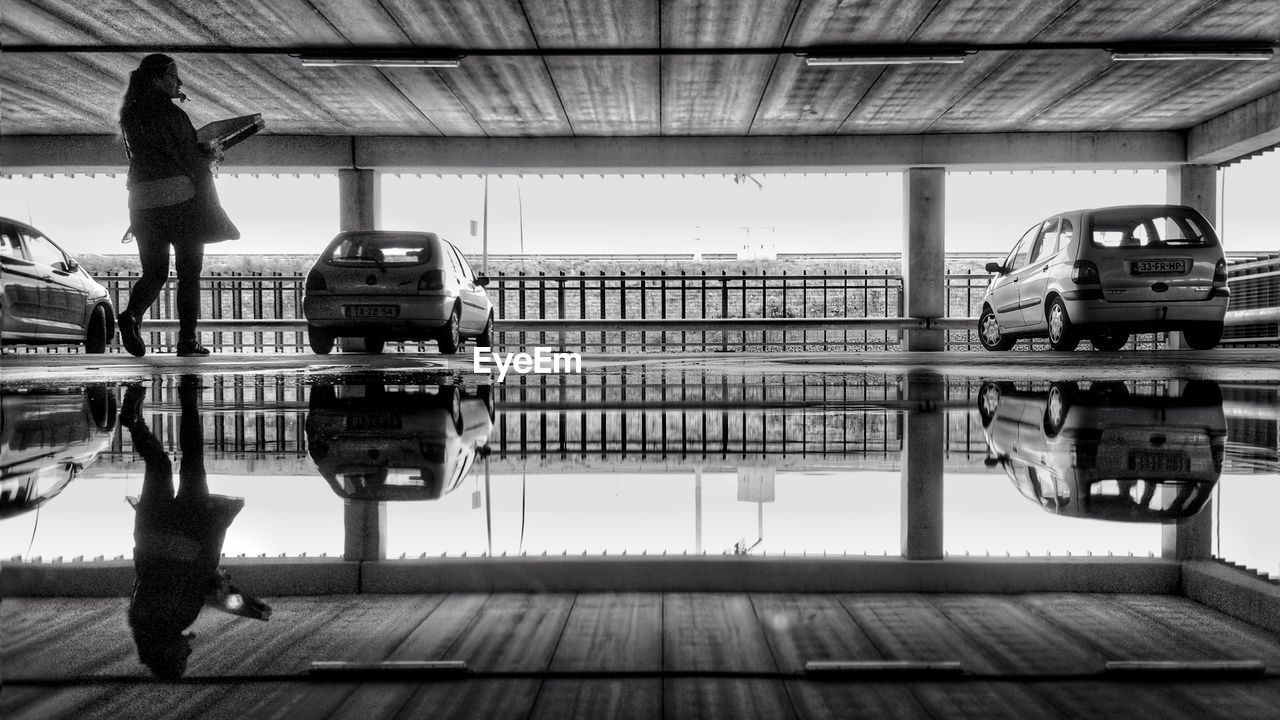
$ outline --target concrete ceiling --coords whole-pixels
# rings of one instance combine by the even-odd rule
[[[179,58],[193,120],[261,111],[272,134],[302,135],[458,137],[760,136],[1185,130],[1280,90],[1280,60],[1113,63],[1103,46],[1115,42],[1280,43],[1280,0],[489,0],[466,2],[450,0],[6,0],[1,31],[0,125],[5,135],[114,134],[117,107],[128,73],[149,49],[166,48]],[[1051,45],[1059,49],[983,50],[961,65],[807,67],[794,48],[867,45]],[[467,54],[459,68],[303,67],[289,50],[351,48],[452,49]]]

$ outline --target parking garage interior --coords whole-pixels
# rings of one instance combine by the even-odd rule
[[[337,232],[382,229],[383,180],[393,174],[900,173],[902,214],[897,276],[504,278],[493,288],[502,347],[579,353],[581,371],[478,375],[470,358],[411,343],[377,355],[354,345],[324,357],[305,350],[305,319],[285,312],[302,279],[207,279],[209,358],[81,352],[7,346],[3,355],[5,482],[17,488],[0,522],[5,717],[1050,717],[1273,717],[1280,694],[1280,559],[1270,510],[1280,484],[1277,252],[1231,258],[1227,343],[1201,352],[1159,333],[1116,351],[984,353],[946,255],[947,173],[974,170],[1155,170],[1165,173],[1166,200],[1220,222],[1223,169],[1280,144],[1280,8],[1248,0],[843,3],[824,0],[540,2],[182,3],[12,0],[4,17],[0,141],[4,175],[120,173],[127,168],[114,117],[127,74],[147,52],[167,52],[181,64],[193,116],[263,115],[267,127],[226,154],[220,173],[336,173]],[[153,541],[143,522],[177,488],[200,502],[198,548]],[[147,568],[183,551],[204,557],[214,584],[193,590]],[[177,323],[166,307],[146,322],[156,349],[170,348]],[[186,621],[162,651],[146,618],[180,616]],[[832,296],[885,303],[860,318],[837,314]],[[107,280],[117,306],[128,279]]]

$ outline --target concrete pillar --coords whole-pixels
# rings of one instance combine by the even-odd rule
[[[905,380],[906,399],[916,404],[907,414],[904,423],[901,493],[901,554],[904,559],[930,560],[943,558],[943,487],[946,417],[939,408],[945,393],[945,385],[940,375],[913,372]]]
[[[1205,559],[1212,556],[1213,524],[1213,501],[1209,500],[1196,515],[1180,520],[1175,523],[1168,523],[1162,526],[1162,550],[1161,555],[1164,559],[1181,560]],[[1160,491],[1166,494],[1176,494],[1176,488],[1166,487]]]
[[[906,316],[916,318],[940,318],[945,316],[945,169],[938,167],[910,168],[904,172],[904,216],[903,269]],[[945,349],[945,331],[931,330],[906,330],[903,348],[910,351],[937,351]]]
[[[1197,210],[1216,227],[1218,226],[1217,179],[1217,167],[1213,165],[1184,165],[1166,170],[1166,204],[1189,206]],[[1168,347],[1172,349],[1184,348],[1181,333],[1174,332],[1169,335]]]
[[[382,560],[386,559],[386,529],[387,517],[385,503],[347,499],[344,503],[344,561]]]
[[[369,230],[380,229],[381,220],[381,176],[377,171],[365,169],[339,169],[339,173],[340,231]]]

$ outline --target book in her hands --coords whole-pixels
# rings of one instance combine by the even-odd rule
[[[265,122],[259,113],[247,115],[210,122],[197,130],[197,140],[201,147],[207,149],[219,143],[224,151],[265,127]]]

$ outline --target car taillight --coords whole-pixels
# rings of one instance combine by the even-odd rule
[[[1224,282],[1228,281],[1227,266],[1225,259],[1221,259],[1217,261],[1214,273],[1213,282]]]
[[[1098,269],[1095,263],[1085,260],[1079,260],[1074,263],[1072,271],[1072,281],[1076,284],[1100,284],[1100,277]]]
[[[322,291],[327,290],[327,285],[323,275],[316,270],[312,269],[308,274],[305,285],[306,292],[317,291]]]
[[[430,270],[421,277],[418,287],[419,291],[436,291],[443,290],[445,286],[445,272],[442,270]]]

